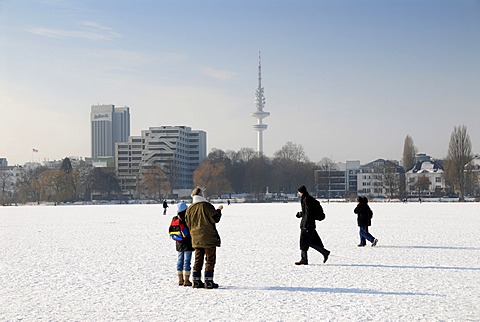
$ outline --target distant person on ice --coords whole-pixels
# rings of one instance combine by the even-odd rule
[[[321,253],[324,257],[323,264],[327,261],[330,253],[331,252],[325,249],[321,239],[316,230],[316,226],[314,216],[312,212],[316,207],[314,198],[309,194],[305,186],[303,185],[298,189],[298,193],[301,198],[301,205],[302,211],[297,213],[296,217],[301,219],[300,227],[301,231],[300,238],[301,260],[294,263],[297,265],[308,265],[308,254],[309,246]]]
[[[191,261],[193,250],[191,236],[189,233],[182,242],[176,242],[177,260],[177,273],[179,281],[178,282],[179,285],[188,286],[193,286],[189,279],[191,270]],[[187,207],[186,203],[182,201],[177,204],[177,215],[180,219],[181,222],[185,224],[185,216]]]
[[[205,199],[203,193],[204,189],[200,187],[193,188],[191,195],[193,199],[191,205],[187,208],[186,215],[186,222],[192,237],[192,244],[195,251],[195,259],[193,269],[193,288],[205,288],[209,289],[218,288],[218,284],[213,282],[215,263],[216,265],[216,247],[220,247],[221,241],[215,224],[221,220],[223,206],[220,205],[217,209]],[[201,273],[203,266],[205,260],[205,284],[201,279]]]
[[[371,220],[373,216],[373,212],[369,206],[367,197],[358,196],[357,201],[358,199],[358,204],[354,210],[357,215],[357,221],[359,228],[360,239],[360,243],[357,247],[362,247],[366,246],[366,240],[370,241],[373,244],[370,246],[376,246],[378,239],[374,238],[369,232],[368,227],[371,226]]]
[[[163,204],[163,210],[164,208],[163,213],[163,215],[166,215],[168,206],[166,199],[165,201],[164,199]]]

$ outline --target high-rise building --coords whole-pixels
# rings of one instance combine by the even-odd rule
[[[93,105],[91,108],[91,154],[92,158],[107,157],[114,157],[115,153],[115,143],[126,142],[130,134],[130,118],[129,107],[116,107],[111,104],[106,105]]]
[[[158,127],[151,127],[147,130],[143,130],[140,136],[130,136],[127,142],[117,144],[115,160],[118,179],[124,195],[133,198],[139,197],[139,184],[142,179],[144,174],[158,166],[165,175],[173,190],[184,190],[191,191],[193,184],[193,172],[206,157],[206,132],[199,130],[193,130],[189,127],[185,126],[162,126]]]
[[[263,131],[267,129],[267,124],[263,124],[262,120],[270,115],[270,113],[263,110],[265,103],[264,89],[261,84],[261,58],[259,53],[258,78],[258,86],[256,90],[255,97],[255,101],[257,109],[256,112],[251,113],[251,116],[257,119],[257,124],[253,125],[253,129],[257,132],[257,151],[261,156],[263,153]]]

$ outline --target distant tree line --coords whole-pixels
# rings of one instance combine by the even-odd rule
[[[315,184],[313,173],[319,167],[314,163],[309,161],[302,145],[287,142],[279,151],[275,152],[272,158],[263,155],[250,148],[242,148],[238,151],[213,149],[206,158],[195,171],[193,178],[194,184],[207,187],[207,196],[217,196],[230,193],[246,193],[260,200],[264,194],[269,192],[289,194],[296,193],[298,187],[303,184],[313,188]]]
[[[33,202],[39,203],[44,201],[48,202],[57,203],[73,202],[81,200],[92,200],[92,195],[97,194],[98,199],[116,199],[121,198],[121,190],[113,168],[96,168],[89,165],[84,161],[80,161],[75,168],[73,167],[70,158],[64,158],[59,169],[53,169],[42,166],[24,169],[18,176],[9,188],[2,191],[1,198],[2,204],[11,204]],[[0,184],[5,186],[5,183],[12,182],[7,171],[1,171]]]
[[[336,170],[334,162],[326,157],[317,163],[311,162],[307,156],[302,145],[288,142],[282,148],[274,153],[273,158],[262,155],[250,148],[242,148],[238,151],[213,149],[193,173],[194,185],[199,185],[207,188],[206,194],[211,197],[234,193],[245,193],[253,199],[263,199],[264,193],[289,194],[295,193],[300,185],[307,185],[313,194],[319,181],[328,180],[328,185],[336,183],[329,178],[314,178],[315,170]],[[0,203],[5,204],[47,201],[57,203],[81,201],[122,199],[122,192],[114,168],[96,168],[81,160],[73,167],[70,158],[65,158],[57,170],[41,166],[22,171],[13,184],[8,171],[0,171]],[[445,179],[452,191],[458,194],[461,200],[473,191],[473,187],[478,185],[478,169],[474,169],[472,162],[474,158],[471,141],[465,126],[458,126],[452,131],[447,157],[443,160]],[[160,200],[172,194],[172,183],[161,167],[153,167],[145,170],[137,186],[137,198]],[[406,172],[415,165],[415,157],[418,152],[411,137],[407,135],[404,145],[402,162]],[[387,168],[383,172],[381,184],[388,188],[392,195],[401,196],[404,185],[392,176],[393,169]],[[419,189],[423,189],[430,183],[418,180]]]

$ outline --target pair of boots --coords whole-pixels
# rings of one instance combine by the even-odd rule
[[[192,286],[192,284],[189,279],[190,275],[190,272],[188,271],[179,271],[177,272],[178,278],[178,285],[181,286]]]
[[[205,272],[205,284],[201,279],[201,271],[193,271],[193,288],[203,288],[212,289],[220,287],[213,281],[214,272]]]

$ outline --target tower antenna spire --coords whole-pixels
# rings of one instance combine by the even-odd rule
[[[260,50],[258,56],[259,60],[258,65],[258,86],[255,93],[255,103],[257,108],[256,112],[251,113],[251,116],[257,119],[257,124],[253,124],[253,128],[257,133],[257,151],[259,155],[263,155],[263,131],[267,129],[267,124],[263,124],[262,120],[270,115],[270,113],[263,110],[265,103],[264,89],[261,83],[261,53]]]
[[[261,88],[261,53],[259,50],[258,57],[258,63],[259,61],[258,66],[258,88]]]

